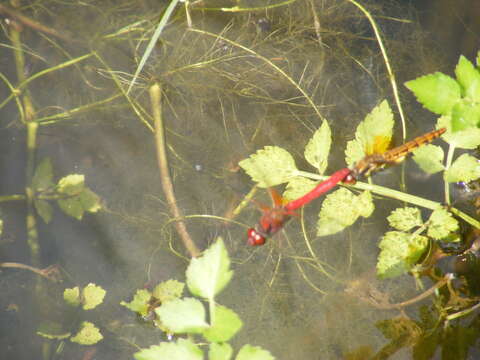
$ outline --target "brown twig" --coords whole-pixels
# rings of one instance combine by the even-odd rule
[[[175,219],[178,219],[175,224],[177,232],[178,232],[187,250],[192,257],[196,257],[200,255],[200,251],[197,247],[187,231],[182,212],[178,207],[174,193],[174,189],[169,172],[167,156],[166,152],[164,128],[162,118],[162,109],[161,105],[162,97],[162,92],[159,83],[154,83],[149,90],[151,104],[154,121],[155,135],[158,165],[160,170],[161,182],[170,210]]]
[[[39,269],[35,267],[28,265],[19,263],[11,262],[4,262],[0,263],[0,267],[7,268],[13,268],[22,269],[26,270],[31,271],[51,281],[57,282],[61,281],[59,271],[57,265],[52,265],[47,267],[43,269]]]

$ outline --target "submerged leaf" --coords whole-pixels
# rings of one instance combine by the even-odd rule
[[[444,153],[442,148],[435,145],[427,144],[416,149],[413,153],[413,159],[424,172],[431,174],[438,172],[444,169],[442,162],[444,157]]]
[[[480,164],[479,160],[472,156],[467,154],[463,154],[454,161],[450,168],[446,170],[444,178],[448,182],[470,182],[479,178],[480,176]]]
[[[160,345],[154,345],[135,353],[134,356],[136,360],[203,360],[203,353],[200,348],[189,339],[180,339],[176,342],[161,342]]]
[[[275,358],[271,355],[269,351],[265,350],[260,347],[247,344],[240,349],[240,350],[235,359],[236,360],[274,360]]]
[[[297,169],[293,158],[288,151],[276,146],[267,146],[263,149],[258,151],[254,154],[250,155],[250,157],[239,162],[239,166],[243,168],[247,174],[251,177],[253,181],[257,182],[259,187],[265,188],[281,184],[289,181],[292,176]]]
[[[208,248],[201,257],[192,259],[187,269],[186,275],[187,277],[187,285],[191,293],[197,296],[211,300],[230,282],[233,272],[230,268],[230,260],[222,239],[218,238],[215,243]]]
[[[443,208],[438,208],[433,211],[429,219],[428,224],[428,230],[427,234],[431,237],[438,240],[447,240],[447,238],[450,234],[458,229],[459,225],[457,219],[453,218],[452,214]]]
[[[34,199],[34,205],[36,210],[38,214],[43,220],[47,225],[51,220],[53,215],[53,209],[51,205],[45,200],[39,199],[35,198],[37,199]]]
[[[171,279],[166,281],[162,282],[155,287],[152,293],[152,295],[162,303],[179,298],[182,295],[185,284],[176,280]]]
[[[420,235],[415,235],[397,231],[386,232],[379,245],[381,250],[377,262],[377,275],[381,278],[390,278],[399,276],[411,270],[411,269],[420,258],[428,246],[428,238]]]
[[[327,166],[328,162],[328,157],[331,145],[331,130],[327,122],[324,120],[321,126],[314,134],[306,146],[304,155],[306,160],[313,166],[318,169],[319,174],[323,174]]]
[[[233,353],[233,350],[231,346],[227,343],[221,343],[223,344],[215,343],[210,343],[209,348],[208,359],[211,360],[230,360]]]
[[[81,326],[81,328],[78,333],[74,336],[70,338],[70,341],[83,345],[92,345],[97,343],[103,339],[103,337],[98,328],[94,324],[90,322],[84,321]]]
[[[77,286],[73,288],[69,288],[65,289],[63,295],[64,301],[68,304],[72,306],[77,306],[81,304],[80,290],[78,286]]]
[[[391,227],[401,231],[408,231],[415,227],[421,226],[423,223],[421,216],[420,210],[418,208],[408,207],[398,208],[392,211],[390,215],[387,218],[388,221]]]
[[[185,298],[183,299],[177,299],[169,301],[156,308],[155,311],[164,326],[174,333],[201,333],[207,329],[209,325],[206,321],[206,315],[204,305],[198,300],[194,298]]]
[[[32,187],[36,192],[40,192],[52,187],[54,186],[53,179],[53,167],[50,158],[46,157],[48,158],[43,158],[36,168],[32,180]]]
[[[448,115],[451,111],[455,103],[460,99],[461,93],[459,84],[452,78],[440,72],[436,72],[436,73],[423,76],[405,83],[406,87],[413,92],[419,102],[422,103],[425,108],[437,114]]]
[[[59,199],[58,198],[57,203],[62,211],[66,214],[78,220],[82,219],[84,213],[84,209],[82,204],[78,198],[78,196],[74,197],[72,197],[63,199]]]
[[[152,296],[148,290],[142,289],[138,289],[132,301],[127,303],[128,302],[121,301],[119,304],[126,307],[132,311],[137,313],[141,316],[146,316],[148,312],[149,304],[150,300]]]
[[[48,339],[52,339],[61,340],[70,337],[71,333],[69,332],[65,332],[61,324],[56,322],[48,321],[43,321],[39,326],[36,332],[36,334],[40,336]]]

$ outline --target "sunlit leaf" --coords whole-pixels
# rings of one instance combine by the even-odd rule
[[[221,343],[223,344],[215,343],[210,343],[209,347],[208,360],[230,360],[232,356],[233,352],[233,350],[231,346],[227,343]]]
[[[206,250],[201,257],[192,259],[187,269],[186,275],[187,277],[187,285],[191,293],[197,296],[212,300],[216,294],[217,294],[228,284],[234,272],[230,268],[230,260],[222,239],[218,238],[215,243]]]
[[[304,195],[315,187],[318,183],[318,182],[308,179],[304,177],[294,177],[288,182],[286,189],[282,195],[284,199],[290,201],[298,198]]]
[[[428,222],[428,230],[427,234],[431,237],[438,240],[447,240],[447,236],[452,232],[456,231],[459,226],[458,222],[448,211],[443,208],[438,208],[432,212]]]
[[[420,235],[415,235],[407,233],[395,231],[385,233],[379,245],[381,250],[377,262],[377,275],[381,278],[390,278],[399,276],[409,271],[420,258],[428,246],[428,238]]]
[[[366,155],[363,143],[360,141],[356,139],[347,142],[347,145],[345,151],[345,160],[348,166],[351,166],[365,157]]]
[[[78,220],[82,219],[84,213],[84,209],[82,204],[78,198],[78,196],[74,196],[76,197],[72,197],[63,199],[59,199],[58,198],[57,203],[62,211],[66,214]]]
[[[269,351],[265,350],[260,347],[247,344],[246,343],[240,350],[235,360],[274,360],[275,358],[271,355]]]
[[[214,313],[213,321],[211,325],[203,334],[204,338],[210,342],[225,342],[230,340],[241,328],[243,324],[240,318],[235,312],[228,308],[220,305],[216,305]]]
[[[442,162],[444,158],[444,153],[442,148],[438,146],[430,144],[428,144],[420,147],[413,151],[413,159],[421,169],[427,173],[432,174],[443,170],[444,168]]]
[[[206,320],[206,315],[204,305],[198,300],[194,298],[185,298],[181,299],[177,299],[169,301],[156,308],[155,311],[164,326],[174,333],[202,333],[209,326]]]
[[[408,231],[415,227],[421,226],[423,223],[420,210],[418,208],[408,207],[404,207],[402,208],[398,208],[392,211],[390,215],[387,218],[388,221],[391,227],[401,231]]]
[[[44,321],[42,322],[41,322],[36,332],[36,334],[45,338],[50,339],[54,339],[61,340],[70,337],[71,333],[69,332],[65,332],[61,324],[56,322],[48,321]]]
[[[313,166],[318,169],[318,172],[322,175],[325,170],[328,163],[328,157],[330,149],[331,143],[331,130],[327,122],[328,121],[323,121],[321,126],[314,134],[306,146],[304,155],[306,160]]]
[[[137,360],[203,360],[203,353],[200,348],[189,339],[178,339],[178,342],[163,342],[158,345],[150,346],[150,348],[139,351],[134,354],[134,358]]]
[[[181,297],[185,284],[176,280],[171,279],[158,284],[153,290],[152,295],[162,303]]]
[[[460,85],[452,78],[440,72],[436,72],[436,73],[423,76],[405,83],[405,86],[413,92],[419,102],[422,103],[425,108],[437,114],[446,115],[450,113],[455,103],[460,100],[461,94]]]
[[[469,149],[473,149],[480,145],[480,129],[475,127],[460,131],[452,132],[452,120],[450,116],[443,116],[438,119],[437,128],[441,128],[443,127],[447,128],[447,131],[442,137],[445,141],[457,148]]]
[[[40,192],[52,187],[54,186],[53,179],[53,167],[50,158],[43,158],[36,168],[32,180],[32,187],[36,192]]]
[[[60,179],[57,186],[57,191],[62,194],[71,195],[78,195],[84,188],[84,175],[80,174],[70,174]]]
[[[454,105],[453,109],[451,114],[452,132],[455,132],[465,130],[472,128],[476,128],[480,122],[480,104],[475,104],[469,103],[465,101],[462,101]]]
[[[372,212],[374,207],[373,202],[369,194],[358,196],[355,195],[350,191],[344,188],[341,188],[336,191],[328,195],[324,201],[319,215],[319,219],[317,223],[317,236],[324,236],[334,234],[353,224],[357,220],[359,216],[369,216]]]
[[[106,291],[101,287],[90,282],[82,291],[83,305],[83,309],[88,310],[93,309],[102,303],[106,293]]]
[[[136,293],[132,301],[127,303],[128,302],[121,301],[119,304],[126,307],[132,311],[137,313],[141,316],[147,315],[148,311],[149,304],[152,294],[148,290],[144,289],[140,289],[136,291]]]
[[[78,286],[77,286],[73,288],[66,288],[64,291],[63,295],[64,301],[68,304],[72,306],[77,306],[81,304],[80,290]]]
[[[46,200],[38,199],[34,199],[34,205],[36,210],[38,214],[43,220],[47,225],[50,221],[51,221],[53,213],[53,209],[51,205]]]
[[[444,177],[447,182],[469,182],[480,178],[480,164],[479,160],[472,156],[467,154],[463,154],[454,161],[450,168],[445,171]]]
[[[462,54],[455,69],[455,72],[458,83],[462,86],[463,90],[464,96],[470,100],[480,102],[480,73],[476,67],[466,58]]]
[[[74,336],[70,338],[70,341],[83,345],[92,345],[97,343],[103,339],[103,337],[98,328],[94,324],[90,322],[84,321],[81,326],[81,328],[78,333]]]
[[[239,162],[239,164],[252,179],[253,181],[257,182],[259,187],[265,188],[288,182],[297,169],[293,158],[288,151],[276,146],[267,146],[263,149],[258,151],[250,156],[250,157]]]

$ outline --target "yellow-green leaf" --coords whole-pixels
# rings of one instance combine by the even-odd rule
[[[98,328],[94,324],[90,322],[84,321],[81,326],[79,332],[74,336],[70,338],[71,341],[82,345],[92,345],[97,343],[103,339],[103,337]]]
[[[327,166],[328,162],[328,157],[330,149],[331,143],[331,131],[329,126],[327,122],[324,120],[321,126],[314,134],[306,146],[304,155],[306,160],[313,166],[317,169],[320,174],[323,174]]]
[[[106,291],[101,287],[90,282],[82,291],[83,303],[83,309],[88,310],[93,309],[102,303],[106,293]]]

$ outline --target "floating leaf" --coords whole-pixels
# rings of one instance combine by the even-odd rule
[[[304,195],[315,187],[318,183],[318,182],[308,179],[304,177],[294,177],[288,182],[286,189],[283,194],[283,199],[289,201],[294,200]]]
[[[47,224],[51,221],[53,213],[53,209],[51,205],[45,200],[39,199],[34,199],[34,205],[36,210],[38,214],[43,220],[46,224]]]
[[[77,286],[73,288],[68,288],[64,290],[63,297],[65,302],[70,305],[75,307],[81,304],[80,290],[78,286]]]
[[[445,171],[444,177],[447,182],[469,182],[480,178],[480,162],[476,158],[472,156],[467,154],[463,154],[454,161],[450,168]]]
[[[455,72],[458,83],[462,86],[464,95],[468,99],[476,102],[480,102],[480,73],[470,61],[462,55],[461,55],[458,63],[455,69]]]
[[[441,128],[443,127],[447,128],[447,131],[442,137],[445,141],[457,148],[469,149],[473,149],[480,145],[480,129],[475,127],[460,131],[452,132],[452,120],[450,116],[443,116],[438,119],[437,128]]]
[[[318,173],[323,174],[328,164],[328,157],[331,145],[331,130],[327,122],[324,120],[321,126],[314,134],[306,146],[304,155],[306,160],[313,166],[318,169]]]
[[[419,102],[422,103],[425,108],[437,114],[448,115],[451,111],[455,103],[460,100],[461,94],[460,85],[452,78],[440,72],[436,72],[436,73],[423,76],[405,83],[406,87],[413,92]]]
[[[422,255],[428,246],[428,238],[420,235],[415,235],[397,231],[386,232],[379,245],[381,251],[378,258],[377,265],[377,275],[381,278],[390,278],[399,276],[411,270],[411,269]]]
[[[350,191],[344,188],[341,188],[326,197],[322,205],[317,226],[317,236],[324,236],[334,234],[353,224],[357,220],[359,216],[369,216],[372,212],[374,208],[373,202],[369,193],[364,195],[356,196]]]
[[[70,338],[70,341],[83,345],[92,345],[97,343],[103,339],[103,337],[98,328],[94,324],[90,322],[84,321],[81,326],[81,328],[78,333],[74,336]]]
[[[156,308],[155,311],[164,326],[174,333],[202,333],[209,326],[206,320],[205,308],[201,302],[194,298],[185,298],[183,299],[177,299],[169,301]]]
[[[220,305],[216,305],[213,318],[213,321],[211,325],[203,334],[204,338],[210,342],[225,342],[230,340],[241,328],[243,324],[241,320],[235,312],[228,308]]]
[[[261,347],[249,345],[250,344],[245,344],[240,350],[235,360],[274,360],[275,358],[268,351],[261,348]]]
[[[180,339],[176,342],[163,342],[158,345],[150,346],[150,348],[142,350],[134,354],[135,360],[203,360],[203,354],[200,348],[189,339]]]
[[[445,168],[442,163],[444,157],[444,153],[441,147],[434,145],[428,144],[420,147],[413,151],[413,159],[424,172],[432,174],[441,171]]]
[[[421,226],[423,223],[421,216],[420,210],[418,208],[408,207],[398,208],[391,212],[387,219],[391,227],[401,231],[408,231],[415,227]]]
[[[201,257],[192,259],[187,269],[186,275],[187,277],[187,285],[191,293],[197,296],[211,300],[230,282],[233,273],[230,269],[230,260],[222,239],[218,237],[217,241],[206,250]]]
[[[152,293],[152,295],[162,303],[179,298],[182,295],[185,284],[176,280],[171,279],[166,281],[162,282],[155,287]]]
[[[53,179],[53,167],[50,158],[43,158],[42,160],[36,168],[32,180],[32,186],[35,191],[38,192],[44,191],[54,186]]]
[[[49,339],[54,339],[61,340],[70,337],[71,333],[69,332],[65,332],[63,329],[62,325],[58,323],[50,321],[45,321],[41,323],[36,332],[36,334],[42,337]]]
[[[428,222],[428,230],[427,234],[431,237],[438,240],[445,240],[450,234],[458,229],[458,223],[448,211],[443,208],[438,208],[432,212]]]
[[[231,346],[227,343],[220,344],[218,343],[211,343],[209,346],[208,360],[230,360],[232,356],[233,352],[233,350]]]
[[[78,174],[71,174],[66,176],[59,180],[57,187],[57,191],[62,194],[71,195],[77,195],[84,190],[84,175]]]
[[[250,156],[250,157],[239,162],[239,166],[241,166],[252,179],[253,181],[257,182],[259,187],[265,188],[288,182],[293,175],[297,170],[294,159],[289,152],[279,147],[273,146],[266,146],[264,149],[260,150]]]
[[[83,290],[82,294],[83,302],[83,310],[89,310],[93,309],[102,303],[106,293],[106,291],[101,287],[90,282]]]
[[[149,305],[152,295],[148,290],[142,289],[138,289],[132,301],[128,303],[123,301],[119,304],[126,307],[132,311],[137,313],[141,316],[146,316],[148,312]]]

